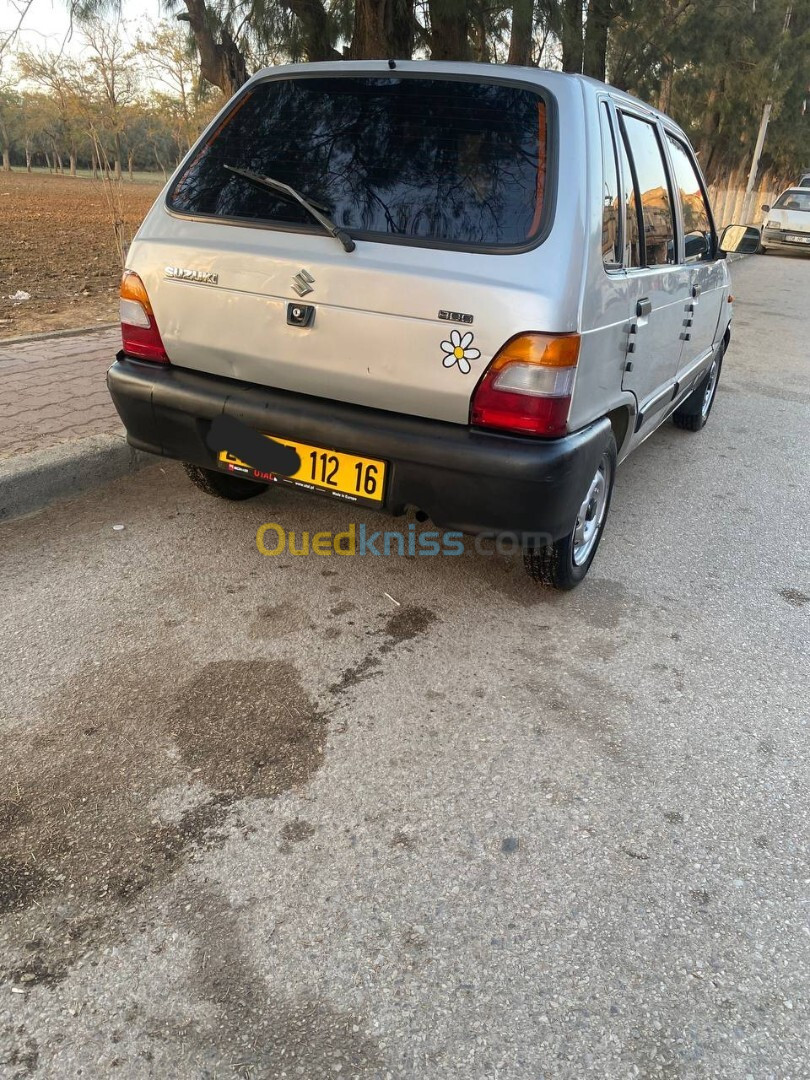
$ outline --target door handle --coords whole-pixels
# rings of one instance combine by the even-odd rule
[[[637,317],[641,318],[650,315],[652,310],[652,305],[649,298],[643,298],[637,301],[636,312]]]

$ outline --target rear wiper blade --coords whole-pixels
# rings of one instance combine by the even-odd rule
[[[355,250],[356,244],[349,234],[334,223],[325,212],[327,208],[308,199],[292,187],[282,182],[261,174],[256,173],[249,170],[224,164],[225,169],[247,180],[255,185],[278,193],[298,203],[331,235],[341,243],[345,251],[350,252]]]

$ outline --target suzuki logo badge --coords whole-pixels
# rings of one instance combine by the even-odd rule
[[[315,279],[311,276],[307,270],[301,269],[292,279],[293,290],[302,297],[313,291],[313,284]]]

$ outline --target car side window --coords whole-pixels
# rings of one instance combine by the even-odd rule
[[[603,263],[606,270],[615,270],[622,268],[622,259],[620,225],[620,204],[618,178],[618,169],[611,122],[607,104],[603,101],[600,108],[600,118],[603,184],[602,189],[602,251]]]
[[[667,139],[669,146],[676,186],[682,209],[684,225],[686,261],[691,262],[711,259],[713,244],[711,219],[700,179],[691,157],[685,146],[669,133]]]
[[[623,131],[618,141],[618,146],[624,198],[623,216],[624,220],[623,243],[624,243],[623,264],[626,268],[637,268],[643,265],[640,243],[637,206],[638,202],[633,174]]]
[[[653,124],[630,115],[624,115],[623,119],[634,164],[641,205],[647,266],[665,265],[676,262],[674,219],[667,172],[656,130]]]

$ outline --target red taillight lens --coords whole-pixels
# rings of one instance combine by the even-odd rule
[[[165,364],[170,362],[161,338],[149,298],[142,281],[135,272],[127,270],[123,275],[120,288],[120,300],[119,305],[123,346],[124,352],[131,356]]]
[[[507,342],[493,359],[474,392],[471,406],[470,423],[474,426],[544,436],[555,436],[565,434],[581,340],[578,334],[553,336],[536,333],[520,334]]]

